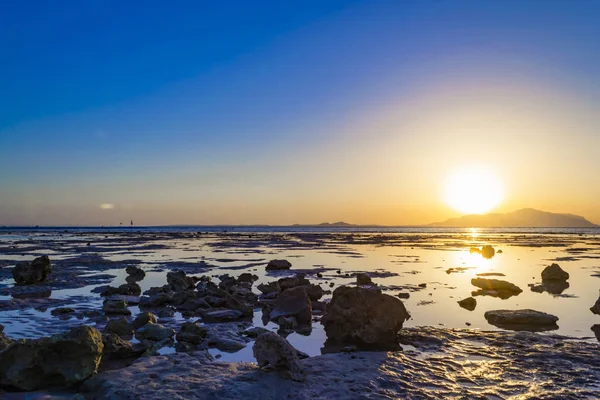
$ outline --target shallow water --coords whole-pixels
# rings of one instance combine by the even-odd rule
[[[50,297],[61,304],[25,303],[18,309],[0,311],[0,322],[9,336],[16,338],[36,337],[64,331],[76,324],[97,324],[99,319],[77,318],[61,319],[51,316],[50,311],[57,306],[101,310],[102,297],[90,290],[105,284],[116,286],[125,283],[125,265],[134,262],[146,271],[146,278],[139,283],[143,290],[166,284],[166,272],[183,267],[188,273],[216,276],[226,273],[236,276],[244,272],[252,272],[260,277],[255,286],[304,269],[311,281],[331,290],[343,284],[352,285],[356,278],[344,275],[356,272],[371,272],[374,281],[392,295],[402,292],[409,293],[411,298],[402,300],[413,317],[404,326],[439,326],[454,328],[470,327],[485,330],[499,330],[487,322],[483,315],[488,310],[530,308],[559,316],[557,334],[596,340],[590,327],[600,321],[589,309],[599,296],[600,278],[592,275],[600,273],[600,232],[592,230],[545,233],[525,231],[511,232],[460,230],[452,232],[435,230],[405,233],[340,232],[256,233],[211,233],[146,231],[137,232],[43,231],[0,233],[0,289],[13,287],[13,281],[9,271],[16,261],[29,260],[46,253],[59,267],[72,270],[81,277],[111,275],[109,282],[74,288],[54,289]],[[508,281],[520,287],[524,292],[505,300],[487,296],[477,296],[477,309],[469,311],[458,306],[457,301],[470,296],[477,288],[471,285],[471,279],[482,273],[500,273],[505,275],[488,277]],[[558,294],[532,292],[527,284],[541,283],[541,271],[555,261],[570,274],[568,288]],[[316,322],[310,337],[294,333],[286,337],[294,346],[312,356],[319,354],[326,337],[322,326]],[[286,258],[294,265],[289,272],[267,274],[263,267],[272,258]],[[251,345],[236,353],[227,353],[212,349],[212,353],[227,361],[252,360]],[[113,264],[100,265],[93,262],[64,266],[59,262],[96,253]],[[469,248],[490,245],[503,252],[487,259]],[[175,318],[159,321],[175,328],[184,320],[178,312]],[[255,312],[254,324],[262,326],[260,309]],[[0,294],[0,307],[10,301],[10,296]],[[276,330],[277,326],[271,322],[266,328]],[[130,307],[135,316],[138,307]],[[323,278],[315,276],[318,269]]]

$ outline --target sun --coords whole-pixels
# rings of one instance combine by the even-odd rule
[[[500,204],[503,199],[503,189],[502,184],[498,177],[490,170],[484,167],[473,167],[464,167],[453,172],[447,179],[445,189],[445,200],[449,206],[462,213],[467,214],[482,214],[490,211]]]

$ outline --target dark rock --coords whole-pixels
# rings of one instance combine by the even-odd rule
[[[108,299],[103,302],[103,306],[102,310],[107,314],[114,314],[131,315],[131,311],[127,309],[127,303],[122,300],[108,300]]]
[[[171,301],[171,296],[165,293],[158,293],[149,297],[147,296],[141,297],[139,305],[142,307],[156,307],[161,306]]]
[[[126,272],[128,275],[127,279],[126,277],[127,282],[135,282],[140,281],[144,279],[146,274],[144,270],[136,266],[129,266],[126,268]]]
[[[258,277],[259,276],[248,273],[243,273],[237,278],[238,282],[248,282],[252,283],[257,280],[258,280]]]
[[[193,278],[186,276],[185,271],[173,271],[167,273],[167,281],[171,288],[175,291],[187,290],[194,289],[195,285],[195,282]]]
[[[115,360],[133,360],[142,356],[146,349],[144,345],[133,345],[129,342],[124,340],[118,335],[109,333],[102,334],[102,341],[104,345],[102,356],[102,361],[103,365],[106,361]]]
[[[294,276],[282,278],[277,281],[279,287],[282,292],[288,289],[300,286],[310,285],[310,280],[306,279],[304,274],[298,274]]]
[[[149,312],[143,312],[139,314],[138,314],[133,322],[132,326],[136,330],[148,324],[158,323],[157,322],[157,317],[153,314]]]
[[[564,271],[558,264],[554,263],[547,267],[542,271],[541,275],[543,281],[563,281],[569,279],[569,274],[565,271]]]
[[[489,259],[493,258],[495,254],[495,251],[493,247],[489,245],[486,245],[481,248],[481,254],[484,258]]]
[[[519,295],[522,291],[519,287],[509,282],[502,280],[495,279],[477,278],[473,278],[471,281],[472,285],[477,286],[483,290],[472,292],[472,296],[483,295],[487,295],[495,297],[499,297],[505,299],[515,295]]]
[[[125,317],[121,317],[118,319],[113,319],[108,322],[104,329],[104,333],[110,334],[114,334],[121,337],[129,337],[133,336],[133,332],[134,330],[133,325],[129,323]]]
[[[271,260],[266,267],[266,270],[288,270],[290,269],[292,265],[289,261],[285,260]]]
[[[308,295],[303,287],[296,287],[282,292],[273,305],[273,308],[269,316],[271,320],[277,321],[281,317],[294,316],[300,325],[311,325],[312,321],[312,305]]]
[[[88,326],[82,326],[73,329],[65,334],[38,339],[31,339],[15,342],[0,353],[0,385],[28,391],[49,387],[68,387],[78,384],[92,375],[96,371],[100,361],[103,349],[102,336],[96,329]]]
[[[373,285],[372,279],[366,274],[364,273],[358,273],[356,276],[356,283],[359,285]]]
[[[43,256],[36,258],[31,262],[18,262],[12,270],[13,278],[17,284],[32,284],[45,281],[47,277],[52,271],[51,264],[48,256]]]
[[[279,324],[280,329],[288,330],[292,330],[296,328],[298,324],[297,323],[296,319],[293,317],[286,317],[282,316],[277,320],[278,326]]]
[[[521,310],[494,310],[485,312],[484,316],[488,322],[493,325],[504,329],[534,331],[559,329],[556,323],[559,319],[556,316],[542,312],[529,309],[523,309]]]
[[[402,328],[403,324],[410,316],[401,300],[376,290],[357,287],[340,286],[333,293],[333,297],[327,308],[327,313],[322,319],[328,339],[334,342],[351,344],[355,344],[367,348],[381,348],[398,349],[397,333]]]
[[[197,345],[203,342],[208,333],[208,329],[204,326],[201,326],[196,323],[188,322],[181,325],[180,331],[177,334],[176,339],[180,342],[186,342],[192,344]]]
[[[472,311],[476,308],[477,302],[473,297],[468,297],[468,298],[458,301],[459,306],[470,311]]]
[[[594,305],[590,308],[590,311],[595,314],[600,315],[600,296],[596,301]]]
[[[600,324],[596,324],[592,326],[591,329],[594,333],[596,337],[596,338],[600,343]]]
[[[401,292],[396,295],[396,297],[397,297],[401,299],[406,299],[410,298],[410,293]]]
[[[272,293],[279,293],[281,290],[279,286],[278,282],[274,281],[266,284],[259,284],[257,287],[261,292],[265,294]]]
[[[7,337],[4,333],[4,326],[0,324],[0,351],[1,351],[7,347],[12,343],[12,340]]]
[[[99,294],[105,297],[116,295],[133,296],[141,296],[141,287],[136,283],[127,283],[122,285],[117,288],[113,287],[108,287]]]
[[[259,336],[261,334],[266,332],[270,332],[269,330],[261,327],[254,327],[250,328],[243,332],[250,338],[255,338]]]
[[[203,313],[202,317],[205,322],[227,322],[234,321],[241,318],[244,314],[238,310],[232,310],[224,309],[222,310],[213,310]]]
[[[72,308],[68,307],[58,307],[60,308],[55,308],[55,309],[51,311],[51,315],[56,316],[62,316],[62,315],[74,313],[76,311]]]
[[[257,361],[259,368],[268,366],[277,369],[285,369],[289,372],[291,379],[298,381],[305,381],[305,372],[299,359],[297,350],[284,338],[277,334],[271,332],[267,332],[258,336],[253,346],[253,354]]]
[[[159,324],[147,324],[142,327],[136,331],[135,336],[138,340],[163,341],[162,340],[171,338],[175,335],[175,331],[173,329],[165,327]]]
[[[174,317],[177,310],[174,307],[170,306],[166,306],[158,310],[157,315],[159,318],[170,318]]]

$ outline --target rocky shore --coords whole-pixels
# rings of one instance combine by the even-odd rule
[[[260,396],[267,399],[292,398],[332,398],[337,399],[390,398],[596,398],[599,394],[599,364],[593,361],[599,343],[564,336],[534,333],[559,329],[560,317],[536,309],[499,307],[501,303],[524,294],[523,288],[503,278],[506,274],[491,271],[460,277],[469,267],[440,268],[442,276],[464,280],[472,296],[446,303],[455,312],[479,314],[492,327],[507,330],[502,332],[423,326],[408,328],[404,325],[420,314],[420,307],[435,303],[433,295],[449,286],[435,281],[416,284],[392,285],[387,282],[400,274],[383,270],[358,271],[314,265],[309,269],[296,267],[295,259],[256,259],[239,267],[218,268],[204,261],[161,262],[162,270],[136,259],[113,261],[99,254],[116,255],[123,243],[103,240],[92,254],[69,242],[76,257],[43,256],[5,263],[0,273],[0,316],[13,312],[17,319],[3,320],[7,331],[0,324],[0,398],[15,399],[233,399]],[[545,293],[560,298],[574,277],[555,262],[531,274],[541,277],[541,283],[528,284],[535,296]],[[10,332],[23,321],[31,308],[42,313],[55,334],[33,339],[13,338]],[[342,258],[356,258],[358,253],[342,250],[349,238],[329,238],[330,242],[320,243],[321,238],[308,236],[302,239],[319,248],[328,248]],[[308,354],[293,346],[303,337],[312,341],[316,330],[320,355]],[[489,261],[502,252],[489,245],[466,249],[470,254]],[[251,236],[235,244],[249,261],[255,244]],[[145,242],[137,244],[147,255],[160,250],[164,244]],[[244,362],[224,362],[221,356],[240,353]],[[590,301],[585,312],[600,314],[600,297],[595,304]],[[230,238],[226,235],[211,243],[213,251]],[[600,338],[600,324],[593,324],[590,332]],[[39,251],[34,245],[21,243],[21,250]],[[280,236],[271,248],[289,245]],[[415,297],[421,299],[409,310],[405,304]],[[232,259],[214,258],[225,264]]]

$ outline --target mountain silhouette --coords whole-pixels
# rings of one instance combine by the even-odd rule
[[[542,211],[530,208],[525,208],[509,213],[491,213],[483,215],[472,214],[446,220],[447,221],[430,224],[430,226],[439,227],[502,227],[506,228],[513,227],[517,228],[524,227],[528,227],[541,228],[545,227],[556,228],[577,228],[600,227],[581,216],[570,214],[561,214]]]

